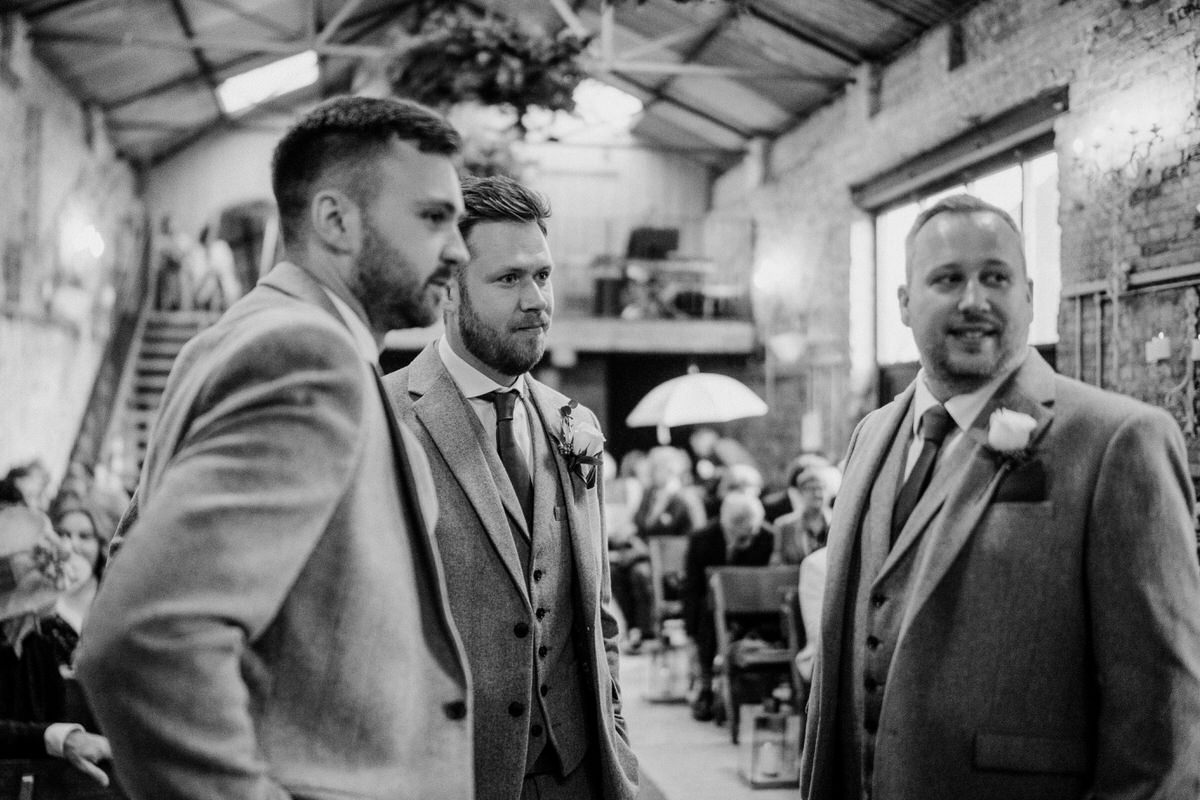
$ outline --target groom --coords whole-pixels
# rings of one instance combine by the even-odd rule
[[[899,290],[902,319],[913,331],[924,367],[913,384],[892,403],[866,417],[853,434],[829,540],[828,577],[817,666],[809,705],[801,784],[806,800],[845,800],[1200,797],[1200,582],[1192,515],[1193,497],[1183,439],[1173,421],[1159,409],[1058,376],[1027,344],[1032,286],[1026,274],[1021,235],[1006,212],[966,195],[944,199],[918,216],[907,242],[907,285]]]
[[[638,771],[621,714],[616,641],[597,465],[577,458],[598,456],[604,443],[594,414],[526,374],[541,359],[553,310],[552,261],[544,232],[549,209],[541,197],[510,179],[498,177],[463,182],[465,212],[459,223],[471,260],[453,271],[444,306],[445,336],[384,382],[398,415],[411,427],[428,455],[437,489],[440,514],[435,533],[444,566],[452,614],[465,644],[473,682],[476,800],[634,798]]]

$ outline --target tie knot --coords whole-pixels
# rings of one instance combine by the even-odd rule
[[[924,440],[940,444],[945,438],[957,425],[944,406],[938,404],[927,409],[922,416],[921,435]]]
[[[493,391],[486,395],[493,403],[495,407],[498,420],[512,420],[518,392],[512,391]]]

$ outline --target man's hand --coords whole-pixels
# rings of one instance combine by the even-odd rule
[[[108,741],[105,737],[80,730],[74,730],[66,737],[63,747],[63,757],[74,767],[87,775],[105,788],[109,785],[108,775],[96,765],[99,763],[111,760],[111,749]]]

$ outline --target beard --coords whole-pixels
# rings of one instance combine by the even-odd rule
[[[442,265],[422,281],[416,269],[397,248],[388,245],[372,226],[368,225],[365,231],[363,247],[350,288],[355,297],[362,304],[373,327],[381,331],[430,326],[438,317],[441,298],[440,286],[449,276],[449,267]]]
[[[541,360],[545,347],[545,336],[521,340],[506,330],[490,326],[476,312],[471,302],[465,281],[460,281],[459,328],[465,348],[482,362],[503,375],[518,376],[528,371]]]

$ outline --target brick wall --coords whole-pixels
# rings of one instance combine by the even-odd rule
[[[756,166],[747,164],[722,176],[714,191],[714,209],[751,208],[759,228],[758,267],[784,253],[782,262],[768,265],[767,291],[756,299],[761,327],[790,314],[810,337],[817,332],[829,343],[823,359],[841,364],[841,369],[813,371],[811,397],[845,392],[842,413],[823,421],[833,450],[844,448],[853,423],[873,402],[873,386],[850,386],[851,340],[848,275],[852,272],[851,227],[864,213],[853,204],[849,189],[953,138],[986,119],[1055,87],[1068,86],[1070,108],[1055,121],[1055,149],[1059,158],[1064,299],[1059,310],[1059,370],[1168,408],[1186,428],[1191,420],[1186,382],[1193,379],[1186,356],[1197,327],[1187,308],[1200,255],[1200,7],[1197,0],[994,0],[977,5],[959,21],[964,63],[949,69],[950,27],[934,29],[892,63],[878,68],[878,96],[871,102],[867,69],[844,97],[819,111],[771,147],[762,185],[750,185]],[[757,449],[768,453],[795,436],[796,412],[809,410],[807,398],[798,407],[782,405],[748,431]],[[1121,295],[1115,305],[1108,296],[1079,295],[1087,282],[1109,279],[1115,269],[1133,292]],[[1173,338],[1173,358],[1160,364],[1145,364],[1143,342],[1160,330]],[[1172,281],[1154,286],[1137,278],[1161,268],[1179,268]],[[1189,435],[1193,464],[1200,464],[1200,445]],[[768,298],[785,297],[782,311]]]
[[[0,417],[0,472],[35,457],[42,458],[56,478],[62,474],[81,420],[115,311],[137,303],[128,288],[135,285],[141,250],[142,214],[132,170],[113,153],[98,115],[85,107],[37,61],[22,52],[20,64],[0,64],[0,180],[6,191],[0,206],[0,256],[6,268],[0,274]],[[102,253],[79,258],[65,232],[93,226],[105,244]]]

